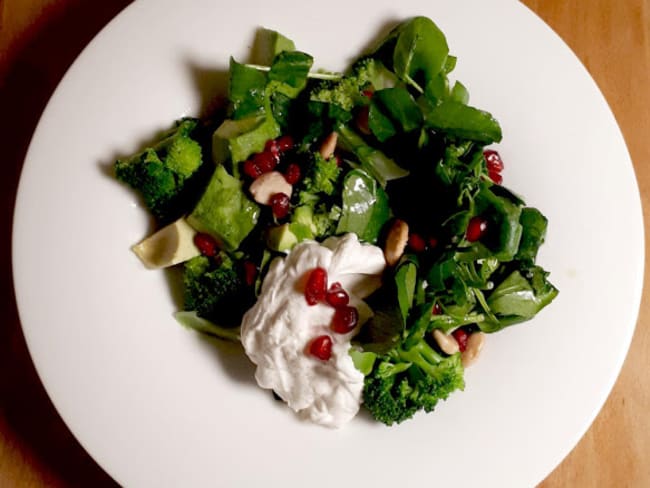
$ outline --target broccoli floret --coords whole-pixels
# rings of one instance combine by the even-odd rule
[[[341,210],[339,206],[334,205],[329,210],[323,202],[312,207],[310,204],[300,206],[294,209],[291,219],[291,223],[290,228],[299,241],[306,239],[320,239],[334,234],[341,214]]]
[[[367,97],[363,94],[364,90],[377,90],[394,86],[397,82],[395,75],[391,72],[377,59],[367,57],[359,60],[351,67],[350,72],[338,80],[326,80],[317,84],[310,93],[310,101],[334,104],[347,111],[352,110],[355,106],[367,104]]]
[[[251,304],[252,288],[246,286],[234,263],[223,251],[216,258],[212,260],[204,256],[195,257],[185,263],[183,280],[184,288],[184,309],[188,311],[196,311],[198,316],[214,321],[226,326],[238,326],[244,312]]]
[[[446,399],[452,391],[464,388],[463,369],[459,353],[446,357],[435,351],[425,340],[421,340],[408,350],[398,347],[379,357],[371,373],[365,378],[363,396],[365,405],[375,419],[389,425],[409,419],[419,410],[432,411],[440,399]]]
[[[341,170],[335,157],[324,159],[320,154],[316,153],[304,179],[300,189],[299,198],[301,204],[314,204],[319,198],[320,194],[331,196],[335,193],[339,180],[341,174]]]
[[[191,135],[198,125],[197,119],[184,119],[177,122],[176,127],[157,143],[128,158],[115,161],[115,177],[141,193],[144,203],[155,217],[164,222],[171,221],[189,210],[191,189],[190,181],[202,165],[202,147]]]

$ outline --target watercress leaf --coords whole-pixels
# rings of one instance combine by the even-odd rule
[[[450,100],[466,105],[468,104],[469,100],[469,93],[467,89],[460,81],[456,81],[450,93]]]
[[[435,23],[426,17],[418,16],[407,21],[401,25],[396,41],[393,54],[393,69],[398,76],[422,91],[421,86],[426,86],[427,82],[443,70],[448,56],[449,50],[445,36]]]
[[[273,82],[271,86],[273,92],[278,91],[291,98],[295,98],[305,86],[308,74],[313,62],[313,57],[305,53],[297,51],[282,51],[275,57],[268,74],[268,79]]]
[[[497,120],[489,113],[453,100],[445,100],[436,105],[432,103],[423,96],[419,102],[424,118],[425,126],[445,133],[451,136],[476,141],[487,145],[501,140],[502,136],[501,128]]]
[[[391,215],[388,199],[385,191],[378,185],[377,181],[364,171],[359,169],[354,169],[346,175],[343,184],[341,217],[338,223],[336,234],[351,232],[356,233],[361,240],[372,243],[376,242],[383,226],[387,222]]]
[[[406,331],[407,335],[402,346],[405,350],[408,350],[423,339],[430,325],[434,303],[430,302],[422,305],[413,311],[414,319],[411,325],[407,327]]]
[[[520,244],[515,258],[521,260],[527,260],[534,262],[538,251],[545,239],[548,222],[546,218],[537,208],[527,207],[522,209],[520,218],[520,222],[523,228]]]
[[[405,133],[420,128],[422,121],[422,116],[418,106],[413,98],[405,87],[394,87],[376,91],[371,100],[370,109],[376,117],[378,111],[391,121],[393,126],[398,128]],[[369,117],[369,127],[380,141],[387,139],[380,133],[375,132],[374,122],[374,117]]]
[[[379,150],[369,145],[353,130],[347,126],[343,125],[338,127],[339,143],[342,148],[354,154],[361,164],[361,167],[373,176],[383,188],[389,180],[402,178],[408,175],[409,171],[403,168]]]
[[[377,139],[382,142],[396,135],[398,130],[394,123],[387,114],[382,111],[382,108],[375,103],[371,102],[368,114],[368,127]]]
[[[493,254],[496,258],[503,262],[512,260],[517,253],[522,233],[522,226],[520,222],[521,207],[514,204],[509,199],[497,196],[492,192],[491,187],[484,186],[476,196],[474,201],[476,214],[481,216],[488,221],[488,231],[486,235],[481,241]]]
[[[398,264],[395,274],[395,281],[397,290],[397,294],[400,310],[405,321],[413,304],[415,294],[415,290],[417,282],[417,266],[413,260],[406,260]]]
[[[232,119],[237,120],[246,118],[264,113],[266,96],[267,74],[258,70],[239,63],[230,57],[230,76],[228,97],[231,105],[231,115]]]

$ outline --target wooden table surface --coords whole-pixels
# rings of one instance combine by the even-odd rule
[[[58,416],[39,381],[29,357],[19,324],[12,286],[10,244],[13,204],[22,163],[30,138],[44,106],[67,68],[91,38],[130,1],[124,0],[1,0],[0,7],[0,135],[4,176],[0,180],[0,243],[0,296],[8,297],[0,306],[0,378],[0,487],[116,486],[81,447]],[[524,0],[526,4],[550,25],[568,44],[587,67],[606,97],[620,125],[634,163],[643,201],[646,232],[650,227],[650,45],[650,0]],[[581,441],[539,487],[650,487],[650,293],[645,293],[633,342],[622,372],[603,409]],[[646,266],[645,283],[649,290],[650,266]]]

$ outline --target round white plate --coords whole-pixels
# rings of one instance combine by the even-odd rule
[[[17,201],[13,239],[15,288],[25,335],[38,372],[59,413],[86,449],[119,483],[129,486],[311,486],[414,486],[420,482],[445,486],[531,486],[542,480],[578,441],[600,409],[621,368],[636,322],[643,277],[643,232],[639,194],[627,149],[607,104],[582,65],[554,33],[522,5],[509,1],[474,2],[409,0],[386,2],[333,0],[324,4],[290,1],[138,0],[108,25],[76,60],[53,96],[37,128],[25,162]],[[252,367],[237,348],[210,343],[178,325],[171,316],[177,308],[165,273],[145,270],[128,248],[151,231],[148,217],[130,191],[110,177],[108,169],[117,155],[127,154],[182,115],[197,115],[223,89],[229,55],[245,60],[258,26],[273,28],[294,39],[299,49],[314,54],[316,67],[340,69],[396,21],[418,14],[430,16],[442,29],[459,61],[454,75],[470,89],[472,104],[492,112],[502,123],[505,138],[499,148],[506,163],[505,183],[547,214],[551,226],[539,260],[561,291],[556,301],[531,322],[489,337],[482,360],[466,374],[467,388],[439,406],[436,412],[388,429],[362,415],[342,430],[332,430],[303,423],[254,383]]]

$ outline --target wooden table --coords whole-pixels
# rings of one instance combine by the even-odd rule
[[[11,281],[10,232],[16,187],[26,149],[40,114],[53,90],[67,68],[90,39],[130,1],[126,0],[1,0],[0,9],[0,133],[4,177],[0,179],[0,231],[4,237],[0,246],[2,278],[0,291],[6,298],[0,306],[0,317],[4,318],[0,333],[0,486],[54,486],[115,486],[114,482],[96,465],[65,427],[42,388],[28,354],[18,321]],[[650,229],[650,52],[650,0],[524,0],[526,4],[554,28],[584,63],[604,93],[621,127],[633,159],[645,209],[645,229]],[[646,292],[631,349],[617,383],[603,409],[587,433],[567,458],[540,486],[545,487],[650,487],[650,308],[650,296]],[[647,265],[645,276],[648,289],[650,270]]]

